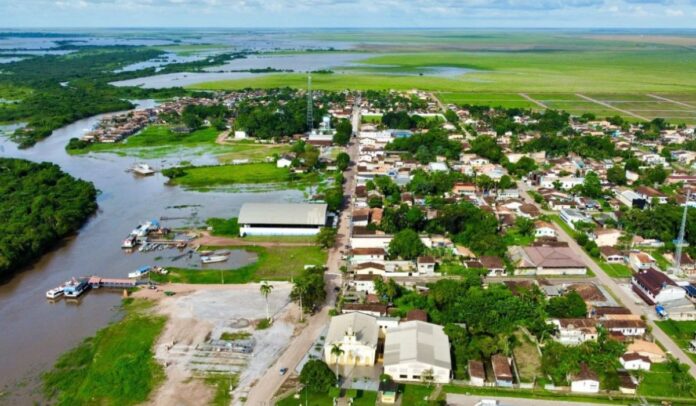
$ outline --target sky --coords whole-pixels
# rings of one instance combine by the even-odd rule
[[[475,28],[489,27],[500,28],[512,27],[521,28],[696,28],[696,0],[446,0],[0,0],[0,28],[75,27],[270,27],[274,28],[301,27],[378,27],[411,28],[450,27]]]

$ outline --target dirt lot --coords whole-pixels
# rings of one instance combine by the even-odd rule
[[[294,323],[298,316],[297,306],[291,303],[289,297],[291,283],[273,283],[274,288],[268,299],[270,311],[275,323],[267,330],[255,330],[254,324],[265,317],[266,301],[260,293],[258,284],[234,285],[189,285],[179,284],[167,285],[157,290],[140,290],[134,296],[151,298],[160,302],[155,310],[168,316],[169,320],[162,335],[156,345],[156,358],[165,365],[166,381],[153,396],[151,404],[199,405],[204,404],[212,398],[212,389],[197,378],[210,373],[234,374],[239,376],[239,382],[233,394],[234,404],[239,404],[251,385],[264,374],[287,345],[294,332]],[[218,339],[223,332],[251,332],[255,345],[251,354],[212,349],[205,344],[211,339]],[[164,290],[175,292],[175,296],[164,296]]]

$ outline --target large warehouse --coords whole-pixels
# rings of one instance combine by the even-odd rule
[[[241,236],[250,235],[313,235],[318,233],[321,228],[327,225],[327,204],[296,204],[274,203],[246,203],[241,207],[238,219]]]

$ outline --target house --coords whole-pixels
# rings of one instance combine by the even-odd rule
[[[242,140],[247,138],[247,133],[244,131],[235,131],[234,134],[234,139],[237,140]]]
[[[359,263],[353,267],[353,270],[356,275],[379,275],[384,276],[386,272],[384,264],[373,262],[362,262],[364,263]]]
[[[631,352],[636,353],[649,359],[651,363],[661,363],[666,361],[666,356],[665,352],[661,349],[659,345],[655,343],[639,339],[637,339],[627,345],[627,352]]]
[[[417,258],[417,268],[418,274],[423,275],[430,275],[434,274],[436,262],[434,258],[429,256],[422,256]]]
[[[501,354],[496,354],[491,357],[491,362],[496,385],[503,387],[513,387],[513,377],[509,358]]]
[[[379,276],[367,274],[359,274],[354,276],[352,283],[355,290],[359,292],[364,292],[370,294],[376,293],[375,286],[375,278],[382,278]]]
[[[621,236],[621,231],[616,229],[612,229],[598,228],[593,231],[590,236],[591,239],[594,240],[598,247],[611,246],[616,246],[618,243]]]
[[[476,196],[476,187],[474,183],[458,182],[454,184],[452,191],[453,194],[461,196]]]
[[[617,198],[620,202],[630,208],[644,209],[648,202],[635,192],[631,190],[625,190],[618,193]]]
[[[276,162],[277,169],[278,168],[287,168],[291,166],[293,161],[292,158],[286,155],[282,155]]]
[[[651,367],[652,363],[648,357],[639,354],[635,352],[627,352],[620,357],[619,361],[624,369],[629,370],[638,370],[649,371]]]
[[[615,248],[611,246],[603,246],[599,247],[600,255],[606,262],[613,264],[621,264],[625,263],[626,259],[625,255]]]
[[[615,319],[605,320],[601,322],[602,326],[610,332],[617,333],[627,337],[633,337],[637,336],[642,337],[646,333],[647,325],[642,319],[632,319],[628,318],[620,319]]]
[[[357,312],[345,314],[332,317],[330,322],[328,331],[325,339],[324,352],[324,359],[327,364],[370,366],[374,365],[375,361],[378,339],[379,329],[375,317]],[[335,346],[341,349],[341,354],[333,353]]]
[[[637,390],[638,384],[637,380],[626,371],[620,370],[618,371],[619,385],[619,391],[624,394],[635,395]]]
[[[556,238],[557,234],[555,229],[551,223],[539,220],[534,222],[535,232],[535,238]]]
[[[560,218],[570,227],[574,230],[576,229],[575,226],[576,223],[592,223],[592,220],[577,209],[568,208],[560,209]]]
[[[386,251],[382,248],[352,248],[352,261],[356,263],[372,261],[384,261],[386,256]]]
[[[657,267],[656,260],[652,256],[644,252],[630,252],[628,260],[630,266],[637,272]]]
[[[482,256],[478,259],[483,268],[488,270],[488,276],[505,276],[507,273],[505,268],[505,264],[502,258],[495,256]]]
[[[632,278],[632,288],[647,304],[651,305],[684,299],[686,295],[686,291],[682,288],[678,286],[665,274],[650,267],[649,269],[638,272]]]
[[[353,210],[351,217],[351,221],[354,226],[362,227],[366,227],[369,223],[370,217],[370,208],[360,208]]]
[[[600,383],[597,375],[594,371],[590,370],[586,363],[582,363],[580,366],[580,372],[572,376],[570,380],[571,384],[571,392],[580,393],[598,393],[600,388]]]
[[[596,340],[598,336],[597,326],[598,322],[593,319],[576,318],[572,319],[552,319],[551,322],[556,328],[557,332],[555,336],[556,340],[562,344],[567,345],[578,345],[586,341]]]
[[[582,259],[575,254],[570,247],[535,246],[527,247],[511,246],[508,250],[512,264],[514,265],[518,275],[532,276],[533,275],[586,275],[586,267]]]
[[[667,196],[653,188],[648,186],[638,186],[635,190],[635,192],[638,196],[649,204],[652,204],[652,202],[657,202],[657,204],[663,204],[667,203]]]
[[[451,375],[451,364],[449,340],[442,326],[421,321],[409,321],[400,324],[398,327],[388,330],[384,344],[384,372],[396,380],[421,382],[426,374],[431,375],[433,383],[449,383]]]
[[[480,387],[484,386],[486,376],[484,366],[482,361],[476,360],[468,360],[468,374],[470,379],[469,381],[470,385]]]
[[[238,218],[238,222],[240,226],[240,236],[255,235],[316,235],[321,228],[327,226],[327,204],[272,203],[243,203]]]

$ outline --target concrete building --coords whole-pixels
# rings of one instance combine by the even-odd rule
[[[240,226],[240,236],[253,235],[316,235],[321,228],[327,226],[327,204],[321,204],[252,203],[246,203],[241,206],[238,222]]]
[[[484,366],[482,362],[477,360],[468,360],[468,374],[470,379],[469,381],[470,385],[479,387],[483,387],[485,384],[485,379],[486,375]]]
[[[332,365],[348,365],[371,366],[375,363],[378,340],[379,328],[375,317],[358,312],[345,314],[332,317],[326,337],[324,348],[324,359],[327,364]],[[332,353],[334,345],[339,347],[342,351],[340,355]]]
[[[509,358],[501,354],[496,354],[491,357],[491,361],[493,372],[495,379],[496,385],[502,387],[513,387],[513,377]]]
[[[386,335],[384,347],[384,371],[394,379],[400,381],[412,381],[419,382],[423,380],[424,374],[431,374],[434,383],[449,383],[451,376],[451,364],[449,340],[442,326],[420,321],[409,321],[399,325],[399,327],[388,330]]]
[[[590,370],[588,366],[585,363],[581,364],[581,369],[579,373],[571,377],[570,381],[571,383],[571,392],[580,393],[598,393],[600,388],[600,383],[597,375],[594,371]]]
[[[597,325],[597,321],[593,319],[588,319],[579,318],[575,319],[554,319],[550,322],[555,325],[557,331],[555,339],[562,344],[567,345],[578,345],[586,341],[596,340],[598,336]]]
[[[508,251],[512,264],[515,266],[517,275],[531,276],[536,275],[586,275],[586,267],[583,261],[568,247],[560,247],[540,246],[524,247],[514,246],[509,248]]]
[[[535,238],[556,238],[557,234],[555,229],[551,223],[539,220],[534,222],[535,230]]]
[[[649,371],[651,367],[652,363],[648,357],[639,354],[635,352],[627,352],[621,356],[619,360],[623,368],[627,370],[638,370]]]
[[[632,289],[649,305],[661,304],[667,302],[684,299],[686,295],[686,291],[682,288],[678,286],[665,274],[657,270],[652,268],[636,273],[632,278]]]
[[[583,214],[583,213],[576,209],[569,208],[565,208],[560,210],[560,218],[570,227],[575,231],[575,223],[581,222],[584,223],[590,223],[593,221],[588,217]]]
[[[417,258],[417,270],[419,275],[430,275],[434,274],[436,262],[434,258],[429,256],[422,256]]]

